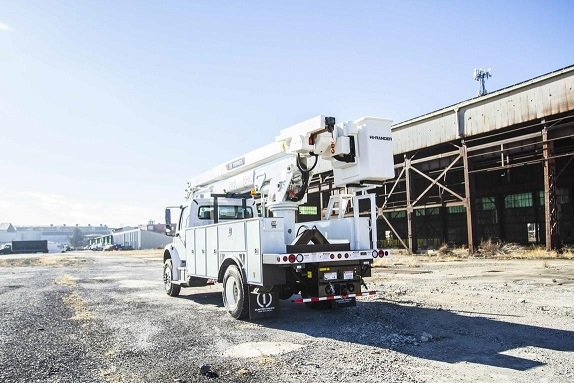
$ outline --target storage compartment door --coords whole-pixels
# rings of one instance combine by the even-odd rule
[[[216,279],[217,277],[219,267],[218,244],[218,227],[211,226],[206,228],[206,253],[207,275],[212,278]]]
[[[188,274],[196,274],[196,269],[195,238],[195,231],[196,230],[192,229],[185,230],[186,256],[186,262],[187,270]]]
[[[260,234],[261,236],[260,225],[261,220],[251,220],[246,222],[247,260],[247,280],[249,284],[262,285],[262,264],[261,243]]]
[[[206,276],[206,228],[196,228],[195,231],[195,244],[196,266],[196,275],[201,276]]]

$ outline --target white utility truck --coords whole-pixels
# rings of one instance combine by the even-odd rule
[[[394,176],[393,150],[391,136],[391,120],[367,117],[355,121],[336,124],[333,117],[318,116],[281,131],[274,142],[221,165],[188,181],[184,205],[166,208],[166,233],[174,237],[172,243],[165,247],[163,277],[167,295],[178,296],[182,287],[194,287],[217,282],[223,283],[223,302],[226,309],[234,318],[256,318],[277,314],[279,301],[300,293],[302,297],[293,300],[317,307],[352,306],[356,304],[355,297],[371,293],[360,289],[365,285],[363,278],[370,276],[370,268],[374,258],[388,256],[388,251],[377,247],[377,209],[374,195],[367,190]],[[313,174],[333,171],[334,187],[346,188],[346,192],[331,195],[325,216],[319,221],[296,223],[296,215],[299,205],[306,203],[308,186]],[[174,207],[180,210],[177,226],[171,224],[171,211]],[[359,203],[362,199],[369,208],[359,212]]]

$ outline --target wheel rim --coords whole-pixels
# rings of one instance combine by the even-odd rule
[[[233,276],[231,276],[227,279],[227,283],[225,285],[225,293],[227,305],[229,310],[234,310],[237,306],[238,301],[239,297],[239,288],[237,279]]]
[[[169,291],[171,286],[172,274],[171,269],[170,267],[166,265],[164,269],[164,289],[165,287],[166,291]]]

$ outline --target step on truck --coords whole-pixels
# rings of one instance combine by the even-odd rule
[[[216,167],[187,181],[184,204],[166,207],[166,234],[173,236],[173,242],[164,248],[163,283],[168,296],[178,296],[182,287],[195,287],[213,283],[223,283],[223,305],[232,317],[253,319],[277,314],[280,301],[296,296],[295,301],[316,308],[355,306],[357,296],[373,293],[366,289],[364,278],[370,276],[372,262],[376,258],[389,255],[389,250],[377,247],[377,209],[373,187],[395,176],[391,135],[391,120],[369,117],[337,124],[334,117],[318,116],[280,131],[274,142]],[[309,184],[313,175],[332,172],[334,192],[320,221],[296,222],[298,207],[306,203]],[[173,209],[178,211],[178,222],[171,222]]]

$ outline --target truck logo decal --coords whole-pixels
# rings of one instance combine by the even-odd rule
[[[245,156],[227,164],[226,165],[227,170],[232,170],[241,166],[245,164]]]
[[[368,137],[372,140],[377,140],[392,141],[392,139],[391,137],[377,136],[372,135]]]
[[[257,304],[262,308],[269,308],[271,305],[273,300],[272,298],[272,294],[268,293],[261,293],[263,294],[258,294],[257,299]]]

